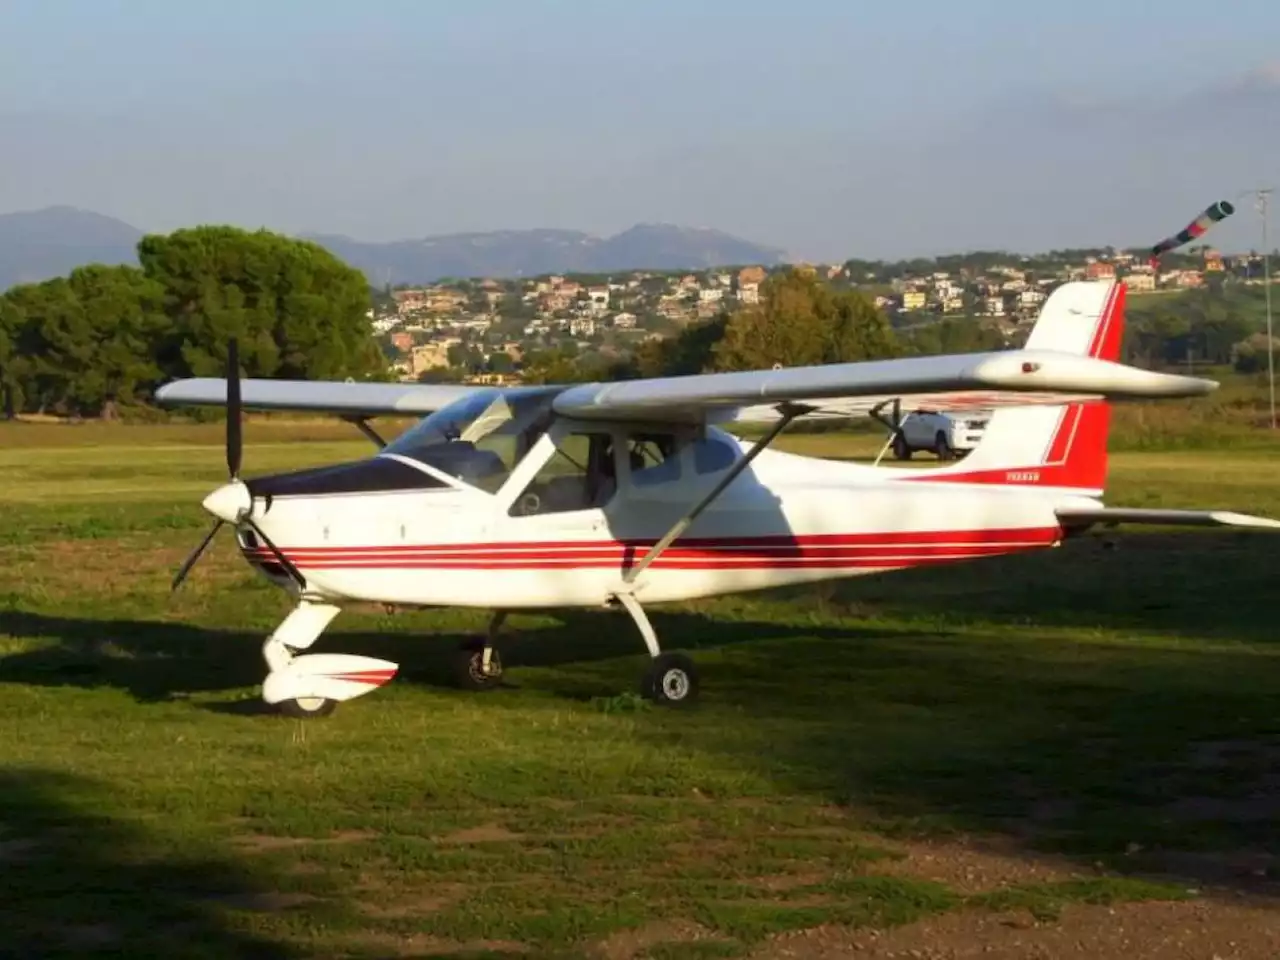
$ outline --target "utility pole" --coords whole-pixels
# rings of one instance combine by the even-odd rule
[[[1257,208],[1262,219],[1262,236],[1267,344],[1268,352],[1268,376],[1269,384],[1271,429],[1274,431],[1277,427],[1274,368],[1274,354],[1272,336],[1272,300],[1270,266],[1269,211],[1269,198],[1272,191],[1271,187],[1257,190]]]

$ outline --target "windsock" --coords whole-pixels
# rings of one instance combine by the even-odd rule
[[[1224,200],[1211,205],[1184,229],[1154,245],[1151,251],[1150,262],[1153,267],[1158,266],[1158,259],[1163,254],[1201,236],[1213,225],[1234,213],[1234,206],[1229,202]]]

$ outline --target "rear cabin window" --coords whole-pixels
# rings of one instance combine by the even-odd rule
[[[736,446],[721,438],[709,437],[696,442],[693,447],[694,471],[700,475],[720,472],[729,468],[737,460],[738,450]]]
[[[631,483],[639,487],[650,487],[680,479],[680,468],[679,447],[673,435],[650,435],[638,434],[628,438],[627,446]]]

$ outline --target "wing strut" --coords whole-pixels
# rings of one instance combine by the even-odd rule
[[[381,449],[386,447],[387,443],[369,424],[366,418],[355,416],[344,416],[343,419],[352,424],[363,434]]]
[[[760,453],[796,418],[812,411],[813,407],[790,403],[782,403],[777,406],[780,417],[763,437],[759,439],[742,458],[736,461],[716,485],[669,529],[665,535],[633,566],[627,570],[623,577],[624,584],[632,585],[643,571],[680,537],[705,509],[713,503],[733,481],[737,479]]]
[[[902,424],[904,420],[901,409],[901,397],[896,397],[891,400],[886,400],[876,405],[868,412],[869,416],[885,426],[888,431],[888,436],[872,466],[878,466],[901,431]],[[892,406],[892,418],[886,417],[883,411],[886,406]]]

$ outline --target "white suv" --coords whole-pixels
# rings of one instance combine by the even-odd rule
[[[898,460],[908,460],[916,450],[931,450],[942,460],[948,460],[967,453],[977,446],[982,437],[990,416],[986,411],[962,416],[932,411],[918,410],[903,416],[899,431],[893,442],[893,453]]]

